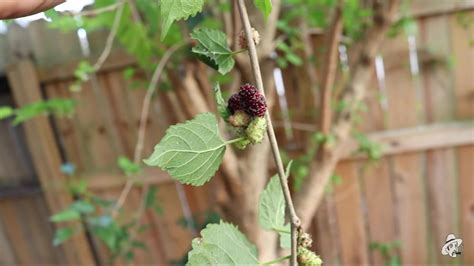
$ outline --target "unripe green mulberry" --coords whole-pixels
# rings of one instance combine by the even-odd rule
[[[250,143],[250,140],[249,140],[245,138],[246,139],[243,139],[235,143],[234,144],[235,147],[242,150],[246,148]]]
[[[235,111],[235,113],[228,118],[228,121],[232,126],[237,127],[245,127],[249,125],[251,117],[250,119],[250,117],[246,112],[242,110],[237,110],[239,111]]]
[[[303,247],[299,247],[298,249],[298,253],[297,258],[299,265],[306,266],[321,266],[323,262],[319,256],[318,256],[313,252]]]
[[[261,117],[255,117],[250,123],[247,128],[246,131],[247,139],[253,144],[260,143],[263,139],[265,134],[266,128],[267,127],[265,118]]]

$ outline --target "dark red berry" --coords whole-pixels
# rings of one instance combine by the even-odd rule
[[[249,115],[254,116],[263,117],[266,111],[267,105],[264,96],[258,93],[253,96],[252,97],[247,99],[246,104],[246,111]]]
[[[233,115],[235,111],[242,110],[243,108],[241,98],[239,94],[238,93],[234,93],[228,100],[228,105],[227,107],[229,111],[230,111]]]
[[[249,99],[255,95],[260,93],[259,92],[258,89],[254,86],[248,83],[246,84],[241,86],[239,92],[239,94],[241,98],[245,103],[247,99]]]

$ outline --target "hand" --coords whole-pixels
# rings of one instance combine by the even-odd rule
[[[44,11],[64,2],[66,0],[0,0],[0,19],[9,19],[27,16]]]

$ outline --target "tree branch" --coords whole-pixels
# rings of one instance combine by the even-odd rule
[[[342,94],[342,99],[350,105],[338,115],[333,130],[339,142],[319,161],[315,161],[311,164],[310,171],[312,173],[305,181],[301,191],[295,197],[295,204],[302,217],[303,227],[307,227],[309,224],[324,196],[324,189],[328,183],[337,163],[341,158],[345,152],[349,135],[352,128],[352,123],[353,115],[359,102],[363,100],[366,91],[366,87],[372,73],[372,64],[381,43],[398,10],[400,0],[391,0],[388,5],[388,9],[378,8],[374,17],[374,26],[370,28],[366,36],[362,45],[362,49],[356,65],[352,69],[353,71],[345,88]]]
[[[294,208],[283,165],[280,155],[279,149],[268,110],[265,115],[267,123],[267,134],[269,138],[271,148],[277,167],[280,181],[289,213],[291,224],[291,259],[290,261],[291,265],[297,265],[297,230],[300,226],[300,221],[296,213]],[[264,87],[255,44],[253,40],[252,27],[248,15],[244,0],[238,0],[238,6],[248,45],[249,55],[253,73],[258,90],[264,95]]]

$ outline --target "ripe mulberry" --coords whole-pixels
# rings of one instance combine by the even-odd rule
[[[254,96],[258,94],[259,94],[259,92],[257,88],[253,85],[248,83],[246,84],[241,86],[238,94],[239,94],[244,103],[245,103]]]
[[[249,115],[254,116],[263,117],[265,114],[267,107],[267,105],[264,96],[260,94],[257,94],[252,97],[246,101],[246,110]]]
[[[228,104],[227,108],[233,115],[236,111],[244,109],[243,108],[241,98],[239,94],[238,93],[234,93],[228,100]]]

